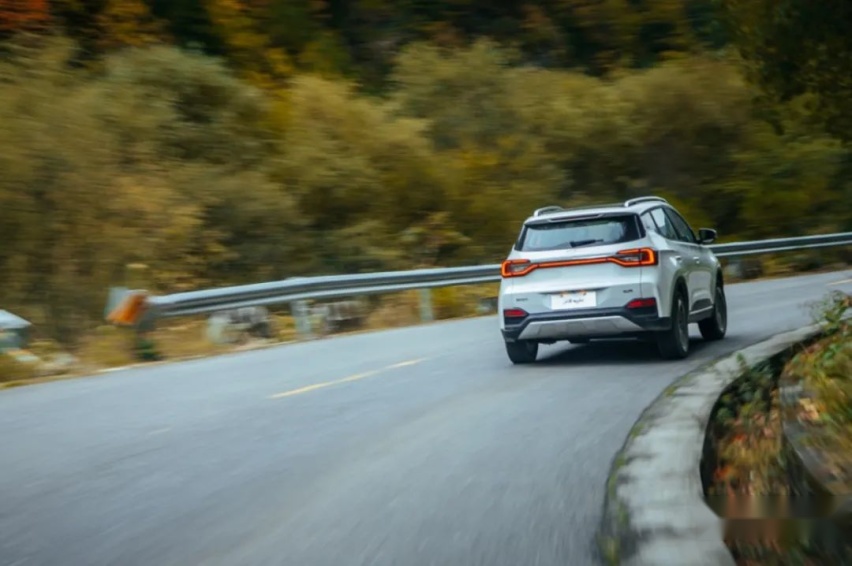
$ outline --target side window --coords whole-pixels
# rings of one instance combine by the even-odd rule
[[[666,216],[669,217],[679,235],[679,239],[686,242],[695,244],[697,243],[697,239],[694,233],[688,224],[681,215],[672,209],[665,209]]]
[[[651,213],[645,213],[640,216],[645,229],[648,232],[654,232],[659,234],[660,232],[658,228],[650,214]]]
[[[671,240],[679,240],[680,238],[677,232],[662,208],[656,208],[650,212],[650,214],[655,223],[658,228],[657,232],[665,238]]]

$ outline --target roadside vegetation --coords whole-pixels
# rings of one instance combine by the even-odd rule
[[[580,204],[652,193],[670,198],[696,226],[718,227],[722,241],[852,230],[852,152],[820,116],[841,104],[840,94],[786,88],[787,97],[769,96],[773,75],[758,40],[781,25],[767,19],[763,30],[754,27],[753,3],[672,0],[643,6],[626,0],[596,4],[551,1],[503,6],[472,0],[418,4],[382,1],[326,2],[250,2],[239,0],[108,0],[86,3],[63,0],[28,0],[0,6],[0,271],[0,306],[34,322],[36,335],[80,356],[110,348],[112,336],[100,329],[108,287],[119,285],[160,293],[297,276],[498,262],[514,239],[519,221],[542,203]],[[776,273],[848,262],[848,250],[759,261],[757,273]],[[373,327],[403,324],[416,312],[416,299],[389,297],[371,307]],[[188,337],[172,350],[199,341]]]
[[[796,415],[799,420],[807,425],[808,435],[808,444],[817,449],[825,456],[825,463],[836,477],[842,481],[848,492],[852,493],[852,321],[848,317],[852,312],[852,295],[836,293],[826,309],[824,317],[829,329],[827,336],[794,358],[785,369],[787,375],[800,381],[809,395],[807,399],[800,400]]]
[[[711,507],[728,519],[727,542],[739,566],[776,565],[819,565],[839,562],[836,556],[828,555],[815,536],[826,526],[792,511],[789,504],[798,493],[792,479],[798,466],[784,438],[785,418],[805,424],[810,445],[816,449],[822,464],[832,472],[841,484],[852,487],[852,336],[852,327],[846,316],[852,312],[852,296],[837,292],[831,295],[819,308],[819,321],[825,325],[825,334],[779,364],[749,369],[721,396],[708,429],[710,468],[704,470],[705,489]],[[789,411],[779,398],[781,379],[787,384],[801,383],[808,395]]]

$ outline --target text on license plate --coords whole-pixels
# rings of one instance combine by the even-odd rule
[[[578,291],[574,292],[565,292],[551,295],[551,309],[568,309],[591,308],[596,306],[596,293],[593,291]]]

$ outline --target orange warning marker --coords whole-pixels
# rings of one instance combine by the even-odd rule
[[[111,323],[116,325],[127,326],[136,324],[146,307],[147,299],[147,294],[143,291],[133,291],[127,293],[114,309],[107,315],[106,320]]]

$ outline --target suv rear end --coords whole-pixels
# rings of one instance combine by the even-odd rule
[[[596,338],[634,336],[667,329],[670,324],[663,290],[669,286],[661,281],[659,252],[652,244],[636,211],[621,204],[587,209],[564,210],[553,207],[542,209],[526,220],[512,251],[502,266],[502,279],[499,297],[500,326],[510,359],[517,364],[535,360],[539,343],[552,343],[562,340],[581,342]]]

